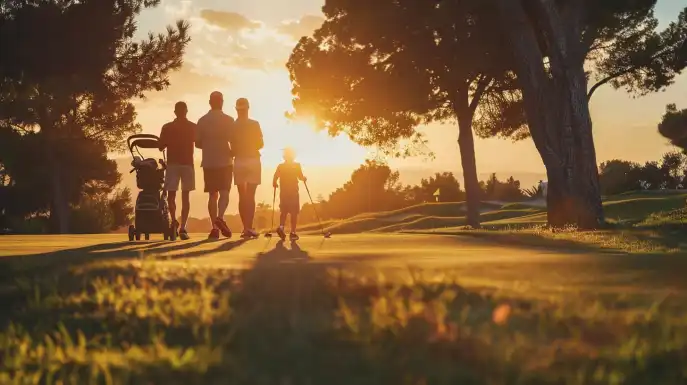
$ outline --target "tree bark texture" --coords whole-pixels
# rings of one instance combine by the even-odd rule
[[[474,112],[470,107],[469,94],[468,89],[465,88],[458,91],[454,102],[454,110],[457,117],[459,129],[458,143],[459,145],[466,195],[466,215],[468,225],[474,228],[480,228],[480,203],[481,197],[477,172],[476,167],[476,161],[474,139],[472,127]]]
[[[549,180],[549,188],[547,200],[549,225],[556,227],[573,225],[583,229],[597,228],[604,222],[591,120],[587,98],[587,83],[583,66],[586,51],[581,46],[580,34],[583,11],[581,3],[569,2],[564,16],[560,14],[556,4],[549,0],[533,0],[528,3],[531,7],[529,16],[523,7],[523,3],[511,0],[495,0],[505,35],[513,50],[514,67],[522,92],[531,135],[546,167]],[[538,39],[543,34],[548,55],[544,55]],[[543,65],[546,56],[549,60],[549,70]]]

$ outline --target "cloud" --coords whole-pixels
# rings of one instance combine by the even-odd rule
[[[175,3],[168,2],[164,4],[164,9],[167,14],[175,18],[187,18],[191,15],[192,11],[192,0],[182,0],[181,2]]]
[[[150,102],[154,104],[170,104],[196,95],[205,96],[219,87],[224,87],[230,84],[229,80],[221,76],[200,73],[196,67],[190,64],[185,64],[180,70],[175,72],[170,75],[170,87],[163,91],[147,94],[146,102]]]
[[[283,60],[269,59],[252,56],[248,56],[235,54],[230,57],[223,60],[223,64],[224,64],[230,67],[247,70],[268,71],[276,69],[283,69],[285,66],[285,61]]]
[[[221,28],[233,33],[244,31],[256,30],[262,27],[262,23],[255,21],[249,19],[239,13],[206,9],[200,10],[200,17],[207,23]]]
[[[301,37],[310,35],[323,24],[324,20],[322,17],[313,15],[307,15],[296,21],[286,21],[277,27],[277,31],[280,33],[291,37],[295,40],[300,40]]]

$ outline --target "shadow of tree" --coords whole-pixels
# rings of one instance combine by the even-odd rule
[[[62,324],[75,340],[77,330],[84,334],[92,349],[107,349],[113,360],[120,360],[133,345],[145,350],[161,345],[170,350],[163,354],[149,354],[130,365],[112,365],[113,380],[135,384],[155,383],[310,384],[463,384],[508,383],[557,384],[564,374],[594,376],[583,369],[607,358],[584,357],[577,365],[551,366],[557,375],[546,376],[526,365],[539,345],[568,340],[583,348],[612,345],[621,340],[627,330],[612,322],[601,324],[597,318],[588,323],[576,316],[561,316],[558,309],[524,298],[500,298],[458,285],[455,281],[394,283],[363,279],[352,272],[341,272],[346,266],[342,260],[330,264],[316,261],[297,243],[278,242],[273,249],[256,254],[253,265],[240,272],[220,269],[160,268],[163,264],[98,266],[70,272],[54,271],[34,278],[54,287],[34,301],[32,286],[22,287],[17,302],[0,317],[5,328],[10,321],[22,326],[37,344]],[[88,369],[104,363],[89,361],[88,357],[65,361],[75,373],[91,374]],[[623,362],[603,362],[610,367],[622,368],[629,378],[651,375],[647,369],[634,368]],[[504,324],[494,324],[494,313],[505,303],[514,309],[513,319]],[[223,240],[204,252],[228,251],[242,243]],[[184,367],[171,351],[193,351]],[[684,354],[671,353],[662,362],[679,363]],[[578,330],[590,331],[592,337],[575,340]],[[556,352],[556,359],[565,362],[567,352]],[[531,345],[522,345],[524,336],[534,336]],[[644,324],[636,333],[651,333]],[[41,368],[27,361],[26,370]],[[522,353],[508,356],[509,349]],[[175,252],[182,245],[169,245]],[[520,345],[514,349],[515,335]]]

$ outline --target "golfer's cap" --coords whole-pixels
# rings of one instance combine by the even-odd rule
[[[247,109],[250,107],[249,102],[247,98],[240,98],[236,100],[236,109]]]
[[[210,94],[210,100],[213,101],[223,101],[223,95],[222,93],[218,91],[215,91]]]

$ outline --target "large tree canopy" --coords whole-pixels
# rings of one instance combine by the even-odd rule
[[[666,138],[670,140],[673,145],[680,147],[683,151],[687,149],[687,109],[679,110],[675,104],[671,104],[667,106],[666,111],[658,128],[659,133]]]
[[[369,146],[375,145],[391,151],[395,156],[408,155],[424,141],[417,126],[450,120],[459,121],[459,142],[468,203],[468,221],[475,227],[479,225],[479,194],[472,128],[473,115],[482,97],[492,89],[505,71],[500,36],[489,24],[489,8],[478,2],[450,0],[436,3],[418,0],[379,0],[372,5],[366,1],[328,0],[323,9],[327,19],[313,37],[303,38],[293,52],[288,64],[293,85],[295,116],[313,118],[318,127],[328,129],[330,134],[346,133],[356,142]],[[417,146],[405,147],[404,152],[399,151],[398,143],[408,141]]]
[[[66,232],[68,223],[68,206],[74,196],[79,197],[80,189],[75,191],[65,178],[85,169],[70,169],[66,155],[75,147],[88,142],[92,146],[101,146],[103,153],[107,150],[122,150],[125,136],[140,130],[132,99],[142,97],[145,91],[163,89],[169,85],[168,74],[181,66],[184,50],[189,41],[187,23],[181,22],[159,35],[150,34],[145,41],[135,41],[136,18],[143,9],[158,5],[160,0],[96,0],[72,1],[66,0],[20,1],[5,1],[0,9],[0,44],[3,48],[0,60],[0,120],[22,134],[34,134],[39,137],[48,170],[51,216],[56,218],[60,232]]]
[[[675,79],[687,66],[687,7],[664,30],[659,30],[659,23],[654,12],[656,0],[640,0],[642,1],[619,2],[615,1],[605,2],[596,1],[586,3],[585,19],[580,39],[583,43],[580,47],[590,82],[586,96],[590,100],[600,87],[609,85],[616,89],[622,89],[635,96],[641,96],[660,91],[673,84]],[[475,127],[477,135],[484,138],[496,136],[516,140],[528,138],[530,134],[526,119],[520,90],[511,89],[506,92],[489,93],[477,114],[482,118],[477,120]]]
[[[524,136],[518,126],[525,120],[517,113],[519,104],[525,113],[528,130],[546,166],[549,181],[548,204],[549,223],[555,226],[571,224],[586,228],[596,228],[604,222],[590,112],[588,103],[592,90],[588,90],[589,68],[597,71],[591,74],[601,85],[608,83],[642,93],[668,86],[675,75],[683,68],[684,15],[664,33],[654,33],[656,24],[653,12],[656,0],[616,1],[583,1],[565,0],[556,2],[541,0],[526,1],[492,0],[496,8],[501,30],[508,41],[519,89],[514,100],[506,104],[510,113],[501,115],[502,121],[486,133],[502,133],[498,126],[508,127],[507,133],[517,133],[519,138]],[[492,115],[498,118],[500,107]]]

